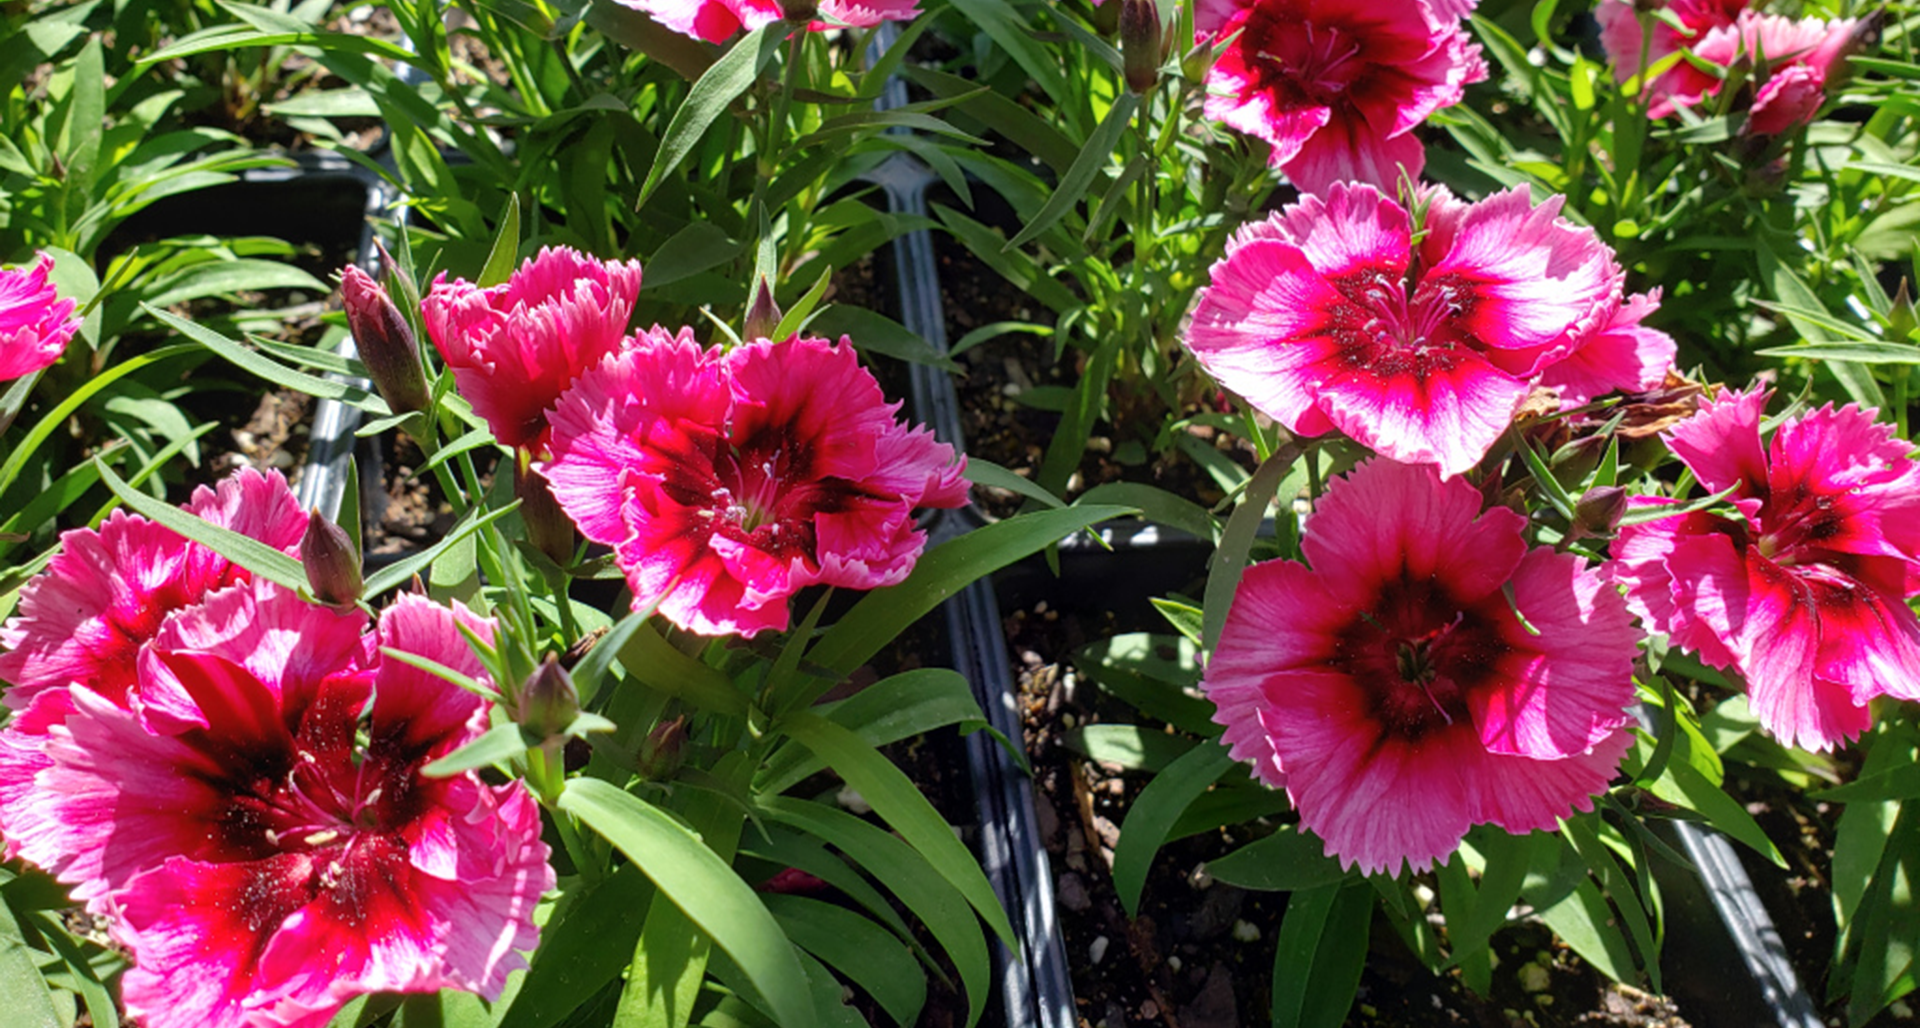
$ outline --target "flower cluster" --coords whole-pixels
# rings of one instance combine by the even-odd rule
[[[1622,269],[1592,231],[1557,217],[1560,197],[1535,206],[1523,186],[1468,204],[1438,186],[1423,191],[1424,221],[1417,229],[1409,212],[1371,186],[1335,184],[1323,198],[1311,196],[1237,233],[1198,299],[1186,341],[1197,359],[1219,382],[1299,435],[1340,431],[1396,461],[1438,464],[1444,476],[1458,475],[1481,461],[1535,387],[1550,388],[1569,407],[1615,389],[1642,390],[1658,385],[1673,359],[1674,341],[1640,322],[1657,308],[1658,293],[1626,296]]]
[[[1755,85],[1750,99],[1744,101],[1747,134],[1772,136],[1810,122],[1824,100],[1827,81],[1837,62],[1854,44],[1863,23],[1858,19],[1794,19],[1747,9],[1747,0],[1676,0],[1666,9],[1673,22],[1648,18],[1652,31],[1644,30],[1642,16],[1630,0],[1604,0],[1595,11],[1602,30],[1602,41],[1622,82],[1664,62],[1669,66],[1647,81],[1648,115],[1660,119],[1719,95],[1725,80],[1695,65],[1693,59],[1729,69],[1744,67]],[[1684,50],[1691,58],[1667,59]]]
[[[553,458],[539,465],[560,503],[587,538],[614,547],[638,608],[655,605],[672,622],[697,632],[751,634],[788,625],[787,597],[812,584],[874,589],[906,578],[926,538],[912,520],[916,506],[957,507],[965,503],[966,485],[952,449],[924,430],[899,423],[872,375],[860,366],[850,342],[798,337],[779,344],[762,339],[726,351],[700,348],[687,328],[674,335],[656,326],[629,349],[582,377],[561,399],[553,415]]]
[[[749,634],[788,626],[787,599],[810,584],[872,589],[904,580],[926,542],[912,517],[915,507],[957,507],[965,503],[964,463],[926,430],[903,425],[847,339],[756,340],[727,351],[699,347],[688,328],[625,333],[642,273],[638,264],[598,260],[555,248],[527,261],[505,285],[486,290],[442,277],[421,304],[430,333],[465,395],[501,441],[537,457],[530,499],[555,501],[588,540],[611,547],[632,588],[634,609],[655,608],[672,623],[702,634]]]
[[[1336,182],[1359,181],[1392,190],[1403,176],[1417,179],[1424,166],[1424,148],[1412,131],[1435,111],[1461,101],[1465,85],[1487,78],[1487,66],[1459,23],[1473,4],[1459,0],[1416,0],[1391,6],[1357,0],[1203,0],[1194,7],[1195,36],[1221,48],[1207,76],[1206,114],[1272,145],[1270,159],[1302,192],[1321,193]]]
[[[787,18],[806,20],[810,31],[824,31],[838,27],[870,28],[884,21],[907,21],[919,15],[917,0],[822,0],[797,4],[791,0],[784,5],[773,0],[618,0],[625,5],[645,12],[668,29],[712,43],[722,43],[741,30],[752,31]]]
[[[398,599],[373,624],[361,610],[312,604],[145,519],[121,513],[99,529],[70,531],[49,570],[23,590],[18,613],[0,633],[12,720],[0,736],[0,826],[10,850],[51,872],[109,926],[137,964],[122,980],[125,1006],[147,1028],[324,1025],[345,1002],[362,993],[466,989],[493,998],[536,940],[533,907],[553,882],[537,806],[520,785],[488,786],[469,773],[433,779],[421,768],[485,730],[485,701],[382,651],[401,650],[484,681],[485,672],[461,631],[488,638],[489,622],[415,597]],[[189,511],[283,552],[295,553],[308,524],[282,479],[246,471],[194,496]]]
[[[41,251],[31,269],[0,270],[0,381],[15,379],[46,368],[57,361],[79,326],[74,299],[60,297],[49,279],[54,263],[50,255]]]

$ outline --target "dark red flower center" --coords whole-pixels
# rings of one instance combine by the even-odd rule
[[[1350,675],[1366,694],[1375,716],[1389,733],[1414,740],[1431,731],[1470,720],[1466,695],[1494,675],[1498,660],[1510,649],[1502,637],[1500,617],[1511,620],[1511,614],[1488,603],[1462,605],[1434,582],[1391,582],[1339,637],[1330,665]]]

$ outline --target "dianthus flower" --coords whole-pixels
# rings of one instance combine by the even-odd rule
[[[899,423],[871,373],[860,367],[850,342],[797,337],[781,344],[761,339],[726,351],[700,348],[687,328],[676,336],[657,326],[627,350],[581,378],[553,411],[552,459],[539,465],[561,506],[588,539],[613,546],[639,609],[654,604],[673,623],[703,634],[749,634],[788,625],[787,597],[810,584],[876,589],[905,579],[925,543],[911,516],[916,506],[957,507],[965,502],[964,464],[926,430]]]
[[[604,262],[566,247],[546,248],[520,266],[505,284],[483,289],[463,280],[448,281],[442,272],[422,302],[422,316],[430,338],[454,373],[459,392],[486,421],[500,444],[537,452],[545,445],[548,409],[573,380],[621,347],[643,276],[638,261]]]
[[[1684,34],[1662,21],[1655,21],[1651,36],[1643,33],[1639,15],[1630,0],[1605,0],[1595,12],[1602,29],[1602,42],[1622,82],[1641,72],[1643,49],[1647,67],[1683,49],[1700,60],[1730,68],[1744,61],[1761,74],[1747,108],[1746,132],[1756,135],[1775,135],[1811,121],[1824,99],[1827,75],[1853,44],[1861,20],[1794,19],[1747,10],[1747,0],[1680,0],[1667,9],[1688,32]],[[1648,116],[1659,119],[1719,94],[1724,80],[1682,58],[1647,82]]]
[[[1352,180],[1393,189],[1402,176],[1417,180],[1424,165],[1424,148],[1412,132],[1435,111],[1461,101],[1464,85],[1486,79],[1487,65],[1455,16],[1442,16],[1428,0],[1383,4],[1357,0],[1200,0],[1195,9],[1195,37],[1224,45],[1207,74],[1206,115],[1271,144],[1270,160],[1304,193],[1324,193],[1333,183]],[[1463,12],[1472,5],[1453,0],[1438,5],[1442,10]]]
[[[1535,384],[1551,386],[1568,406],[1616,388],[1643,390],[1658,386],[1675,353],[1672,339],[1639,323],[1657,307],[1657,295],[1623,296],[1624,272],[1592,231],[1557,217],[1561,197],[1534,207],[1524,186],[1467,204],[1438,187],[1425,193],[1425,236],[1416,247],[1409,212],[1371,187],[1335,185],[1324,198],[1311,196],[1236,234],[1199,297],[1185,342],[1214,379],[1297,434],[1316,435],[1335,429],[1398,461],[1437,464],[1447,477],[1476,465],[1504,430]]]
[[[0,630],[0,679],[9,684],[3,700],[13,715],[0,736],[0,828],[10,857],[17,846],[15,826],[36,774],[47,766],[46,731],[73,712],[69,686],[84,685],[103,701],[130,708],[137,688],[136,657],[170,616],[199,604],[212,592],[249,579],[249,573],[217,553],[140,516],[116,510],[97,530],[77,529],[63,534],[61,550],[42,573],[23,588],[15,614]],[[212,489],[199,487],[185,506],[193,514],[291,555],[297,553],[308,519],[279,473],[241,469]]]
[[[50,255],[40,251],[31,269],[0,270],[0,381],[15,379],[43,369],[56,362],[81,323],[75,316],[76,301],[59,296],[49,279],[54,262]]]
[[[487,786],[471,773],[432,779],[421,769],[486,729],[482,699],[378,651],[383,646],[424,657],[479,679],[486,674],[456,625],[488,638],[490,622],[406,596],[384,611],[371,638],[364,613],[310,605],[272,584],[255,582],[223,590],[168,622],[138,657],[140,715],[75,684],[73,715],[49,731],[50,766],[36,777],[30,815],[17,821],[19,850],[112,920],[111,932],[134,960],[122,983],[126,1008],[145,1028],[321,1028],[347,1000],[364,993],[463,989],[494,998],[537,939],[533,908],[553,880],[536,805],[520,785]]]
[[[1523,517],[1500,506],[1482,512],[1480,492],[1464,479],[1440,480],[1433,469],[1374,459],[1332,484],[1306,522],[1302,548],[1312,567],[1276,560],[1247,568],[1203,682],[1234,758],[1250,761],[1258,778],[1287,791],[1305,826],[1323,839],[1328,853],[1369,873],[1422,868],[1454,851],[1471,825],[1491,822],[1515,833],[1551,828],[1605,788],[1631,740],[1625,725],[1638,638],[1618,591],[1580,557],[1526,547]]]
[[[1920,469],[1892,428],[1852,405],[1821,408],[1786,419],[1763,447],[1759,427],[1767,392],[1727,392],[1666,434],[1668,444],[1707,491],[1732,491],[1733,518],[1703,511],[1622,527],[1615,545],[1614,577],[1628,588],[1628,602],[1645,623],[1715,667],[1737,669],[1746,681],[1750,705],[1766,731],[1793,745],[1824,751],[1857,735],[1871,724],[1867,702],[1878,694],[1920,700],[1920,624],[1904,601],[1920,592]]]
[[[724,42],[742,29],[752,31],[781,20],[785,15],[778,0],[617,0],[622,4],[643,11],[671,30],[712,43]],[[822,31],[841,27],[870,28],[884,21],[909,21],[919,14],[916,0],[819,0],[816,12],[823,17],[810,21],[809,31]]]

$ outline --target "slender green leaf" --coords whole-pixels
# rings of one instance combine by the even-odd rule
[[[966,678],[947,668],[924,668],[897,674],[867,687],[823,714],[835,723],[854,731],[864,743],[877,747],[949,725],[959,725],[964,732],[986,727],[985,718]],[[770,794],[781,793],[826,766],[817,756],[810,756],[803,746],[786,746],[777,751],[760,770],[756,790]]]
[[[739,40],[708,69],[697,80],[669,123],[639,196],[638,204],[643,206],[663,180],[686,158],[714,122],[758,77],[784,40],[786,29],[783,22],[776,21],[751,32]]]
[[[964,897],[926,862],[926,858],[897,837],[855,816],[820,804],[783,797],[768,797],[757,800],[759,808],[770,818],[795,827],[841,850],[895,895],[924,925],[951,959],[964,987],[969,1007],[968,1026],[976,1024],[985,1010],[990,970],[985,940]]]
[[[1208,873],[1217,880],[1245,889],[1296,892],[1314,889],[1342,881],[1350,876],[1339,860],[1326,854],[1324,844],[1316,835],[1287,826],[1207,864]]]
[[[473,511],[445,537],[431,547],[394,563],[369,576],[365,584],[365,594],[369,597],[376,597],[404,585],[423,569],[429,568],[441,555],[465,542],[469,537],[518,509],[520,502],[516,500],[485,512],[478,508]]]
[[[1169,829],[1190,804],[1233,766],[1234,760],[1217,744],[1203,743],[1173,762],[1143,789],[1126,816],[1114,854],[1112,875],[1116,893],[1130,916],[1136,915],[1152,860],[1166,840]]]
[[[1048,490],[1026,477],[1017,474],[997,464],[970,455],[965,473],[968,481],[980,486],[1002,489],[1035,500],[1048,507],[1059,508],[1066,506],[1065,502]]]
[[[289,368],[214,331],[149,305],[142,305],[148,314],[169,328],[201,343],[232,363],[274,384],[322,399],[334,399],[382,417],[392,413],[382,398],[359,387]]]
[[[1299,446],[1290,442],[1279,449],[1258,468],[1224,530],[1214,556],[1209,562],[1209,576],[1205,592],[1204,639],[1209,651],[1217,645],[1250,555],[1253,541],[1282,481],[1302,452]]]
[[[40,954],[28,946],[10,908],[4,903],[0,903],[0,1009],[6,1010],[8,1024],[20,1028],[64,1028],[47,985],[38,967]]]
[[[908,946],[874,922],[844,907],[798,896],[768,895],[767,906],[794,942],[862,987],[903,1028],[916,1025],[927,994],[925,973],[921,970]]]
[[[1096,176],[1105,169],[1120,138],[1127,128],[1137,107],[1138,97],[1128,92],[1121,94],[1083,147],[1038,214],[1017,234],[1003,245],[1003,249],[1013,249],[1049,230],[1085,198]]]
[[[900,632],[966,585],[1070,535],[1105,520],[1132,512],[1130,508],[1107,506],[1079,506],[1022,515],[977,529],[923,553],[907,580],[898,585],[874,591],[862,599],[819,640],[809,654],[811,662],[844,675],[852,672],[898,636]]]
[[[486,288],[507,284],[515,268],[520,236],[520,217],[518,193],[509,193],[508,203],[490,252],[476,282],[479,287]]]
[[[596,883],[578,882],[544,930],[519,992],[501,1019],[498,1028],[551,1028],[614,979],[625,965],[642,926],[634,911],[645,909],[655,889],[637,865],[628,864]]]
[[[508,722],[494,726],[485,733],[444,756],[422,767],[421,773],[431,777],[446,777],[477,769],[506,763],[525,754],[528,749],[540,741],[527,739],[522,728],[516,724]]]
[[[784,1027],[807,1028],[816,1024],[806,979],[787,937],[755,893],[686,826],[644,801],[598,779],[580,778],[572,780],[558,801],[559,810],[575,815],[628,856],[682,912],[740,967]]]
[[[780,725],[792,737],[820,757],[865,799],[877,814],[919,852],[972,904],[981,917],[1009,946],[1015,945],[1013,930],[976,859],[955,836],[951,828],[904,773],[851,730],[805,711],[789,715]]]
[[[877,312],[844,304],[833,304],[822,310],[809,325],[809,331],[829,338],[850,337],[859,352],[879,354],[952,372],[959,371],[959,366],[942,354],[923,337],[890,318]]]
[[[1276,946],[1272,984],[1272,1024],[1277,1028],[1339,1028],[1353,1004],[1367,950],[1373,905],[1371,888],[1364,882],[1324,885],[1294,894],[1288,902]]]

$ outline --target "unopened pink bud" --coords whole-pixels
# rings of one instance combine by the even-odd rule
[[[349,265],[341,273],[342,292],[350,329],[360,356],[376,388],[395,413],[425,410],[430,400],[417,343],[411,329],[385,289],[357,266]]]
[[[352,542],[341,527],[315,511],[310,514],[300,546],[300,559],[314,597],[327,605],[344,606],[355,604],[364,592],[359,556]]]

